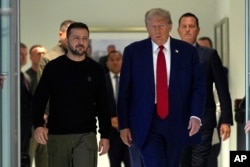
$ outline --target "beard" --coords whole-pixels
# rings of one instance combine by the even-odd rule
[[[88,49],[82,45],[79,45],[75,46],[75,49],[72,45],[68,45],[68,50],[75,56],[80,56],[78,57],[87,55],[86,49]]]

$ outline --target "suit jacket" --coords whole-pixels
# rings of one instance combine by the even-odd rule
[[[37,84],[38,84],[37,71],[35,71],[31,66],[30,68],[26,70],[26,74],[29,76],[30,80],[30,85],[32,94],[34,94]]]
[[[214,98],[213,90],[213,86],[214,82],[217,92],[220,104],[221,112],[221,116],[219,120],[220,124],[221,123],[233,124],[231,99],[228,86],[228,81],[226,72],[224,68],[216,50],[200,46],[197,44],[196,48],[200,59],[200,63],[202,64],[202,67],[206,77],[207,93],[206,102],[206,106],[204,114],[204,118],[202,120],[203,124],[202,128],[205,129],[211,129],[215,128],[217,124],[216,117],[216,106]]]
[[[109,72],[109,70],[106,64],[108,56],[109,55],[105,55],[105,56],[100,57],[99,61],[99,65],[100,63],[103,68],[105,72],[105,73]]]
[[[29,142],[30,136],[31,138],[32,122],[32,118],[33,116],[31,110],[31,105],[32,97],[31,88],[29,84],[28,80],[23,72],[21,72],[20,77],[20,95],[21,95],[20,99],[21,109],[20,108],[21,114],[20,113],[21,121],[21,151],[24,152],[28,151]]]
[[[115,117],[117,116],[116,101],[114,95],[114,94],[111,78],[110,73],[107,73],[106,75],[106,79],[107,93],[108,97],[109,109],[111,117]]]
[[[120,77],[118,104],[119,129],[130,128],[132,133],[133,141],[138,147],[142,146],[146,139],[149,131],[152,118],[155,111],[155,90],[152,49],[152,43],[150,38],[133,43],[126,47],[124,50],[123,62]],[[187,128],[189,122],[190,116],[202,117],[205,104],[206,87],[204,75],[202,71],[196,49],[188,43],[176,39],[170,38],[171,58],[171,65],[169,85],[169,110],[170,112],[166,119],[168,125],[165,130],[169,133],[169,137],[173,137],[176,143],[183,144],[183,145],[192,144],[200,142],[200,134],[198,133],[190,138],[188,134],[189,132]]]

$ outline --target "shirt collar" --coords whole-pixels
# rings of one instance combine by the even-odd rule
[[[170,49],[170,37],[168,37],[167,42],[163,45],[165,49],[169,51]],[[156,43],[151,40],[152,42],[153,48],[153,52],[157,52],[159,47]]]
[[[120,74],[121,73],[116,74],[110,71],[109,72],[109,73],[111,77],[112,78],[114,78],[117,74],[119,78]]]

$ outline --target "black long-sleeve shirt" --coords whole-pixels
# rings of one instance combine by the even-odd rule
[[[99,131],[101,135],[101,138],[108,138],[110,133],[111,125],[110,117],[108,109],[107,93],[106,89],[105,74],[103,70],[99,64],[87,57],[85,60],[78,62],[70,60],[65,54],[51,61],[46,65],[34,95],[32,106],[32,108],[34,115],[34,126],[35,128],[43,126],[44,124],[43,116],[48,100],[50,104],[48,122],[47,126],[50,134],[75,134],[91,132],[96,132],[96,115],[99,123]]]

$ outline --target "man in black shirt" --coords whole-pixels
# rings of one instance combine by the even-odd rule
[[[86,56],[86,53],[89,41],[89,31],[87,25],[83,23],[76,22],[69,25],[67,32],[67,39],[68,51],[66,55],[63,55],[51,61],[46,65],[34,95],[33,105],[35,134],[36,141],[42,144],[47,144],[49,164],[50,167],[78,167],[82,166],[97,167],[97,152],[102,155],[108,152],[109,146],[109,137],[111,129],[111,123],[108,108],[108,103],[105,78],[105,74],[102,68],[97,62]],[[47,126],[49,132],[43,127],[44,123],[43,116],[48,100],[50,100],[48,121]],[[99,149],[97,145],[96,134],[96,117],[98,118],[100,138]]]

